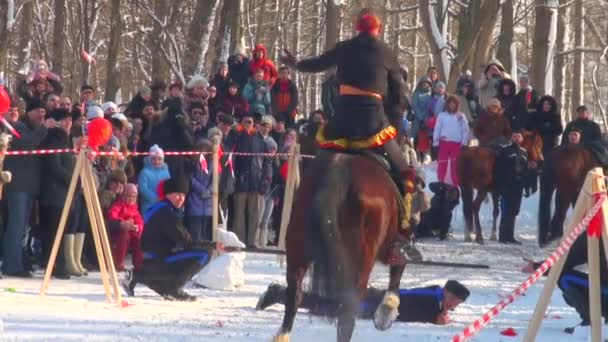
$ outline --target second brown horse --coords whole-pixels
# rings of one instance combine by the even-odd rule
[[[496,240],[496,232],[497,220],[499,213],[499,205],[498,207],[499,196],[495,189],[495,182],[500,180],[494,180],[494,167],[496,159],[496,154],[495,150],[489,147],[469,147],[461,152],[457,161],[457,168],[458,178],[460,182],[463,211],[465,222],[465,242],[471,242],[471,232],[475,232],[476,236],[475,239],[477,243],[483,244],[484,240],[479,217],[480,208],[488,193],[492,193],[493,209],[493,223],[491,239]],[[525,131],[523,134],[524,139],[521,147],[527,151],[529,162],[537,162],[542,160],[542,139],[537,135],[531,132]],[[477,195],[473,200],[473,190],[477,189]]]

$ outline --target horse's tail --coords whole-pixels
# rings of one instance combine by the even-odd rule
[[[538,241],[541,246],[545,244],[550,230],[551,212],[551,202],[554,190],[555,190],[555,184],[552,161],[551,159],[548,159],[544,162],[540,178],[540,193],[539,200],[538,223]]]
[[[310,275],[312,292],[319,295],[330,299],[336,303],[343,303],[344,295],[354,288],[354,282],[351,271],[351,263],[348,259],[344,237],[339,225],[339,211],[346,203],[351,182],[351,177],[348,169],[344,163],[335,163],[332,167],[328,167],[322,180],[317,184],[309,217],[308,228],[308,243],[309,257],[312,264]],[[335,317],[336,313],[334,310],[322,310],[327,317]],[[351,234],[360,234],[356,230]]]

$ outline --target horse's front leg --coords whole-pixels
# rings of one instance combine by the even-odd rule
[[[494,192],[492,192],[493,213],[492,230],[490,238],[491,241],[496,241],[497,239],[497,233],[496,235],[497,227],[498,217],[500,213],[499,198],[500,200],[498,193]]]
[[[273,342],[289,342],[289,335],[292,330],[295,318],[302,295],[302,282],[308,267],[306,266],[291,267],[289,264],[287,267],[287,286],[285,296],[285,309],[283,323],[279,333],[274,337]]]
[[[385,293],[383,298],[374,315],[374,324],[377,330],[386,330],[390,328],[393,322],[398,316],[398,308],[400,303],[399,294],[400,281],[405,268],[405,264],[401,265],[395,265],[390,267],[390,276],[388,289]]]
[[[484,240],[482,230],[479,214],[481,206],[487,195],[487,191],[483,190],[478,190],[477,195],[473,203],[473,217],[476,237],[475,241],[479,244],[484,244]]]

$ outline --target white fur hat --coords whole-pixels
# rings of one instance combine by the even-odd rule
[[[206,88],[210,85],[208,81],[204,76],[200,75],[194,75],[190,80],[188,83],[187,88],[191,89],[195,87],[201,87]]]

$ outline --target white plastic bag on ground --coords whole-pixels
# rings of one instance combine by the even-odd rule
[[[194,282],[201,286],[215,290],[234,291],[243,286],[245,278],[244,269],[244,262],[246,255],[245,251],[236,253],[227,253],[219,256],[211,261],[207,266],[193,278]],[[219,229],[219,233],[218,240],[228,247],[238,247],[243,248],[247,246],[240,241],[236,235],[232,232],[227,231],[223,229]]]

